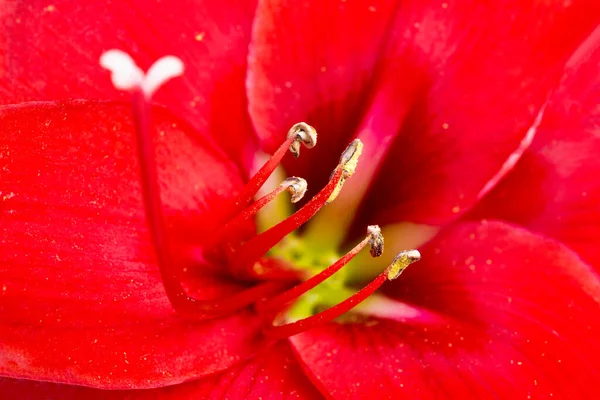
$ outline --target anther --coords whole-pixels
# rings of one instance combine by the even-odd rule
[[[387,279],[391,281],[395,279],[411,264],[415,262],[420,260],[421,256],[419,250],[407,250],[399,253],[394,259],[391,264],[386,271],[387,275]]]
[[[294,140],[291,144],[289,148],[290,152],[296,157],[299,157],[300,151],[301,143],[305,145],[307,148],[311,148],[315,146],[317,141],[317,133],[315,129],[311,126],[303,122],[301,122],[292,126],[288,132],[287,139],[294,138]]]
[[[416,250],[409,250],[398,254],[391,265],[366,286],[350,297],[338,304],[317,314],[311,316],[294,322],[278,325],[269,324],[264,330],[265,335],[271,338],[276,339],[292,336],[302,332],[316,327],[334,319],[351,310],[375,292],[387,280],[392,280],[398,277],[403,270],[410,264],[420,259],[420,253]],[[395,271],[395,276],[392,271]]]
[[[287,177],[281,184],[281,186],[287,188],[292,195],[291,200],[292,203],[296,203],[301,200],[306,192],[307,188],[307,182],[305,179],[297,177]]]
[[[345,181],[353,175],[357,167],[358,161],[363,149],[363,145],[360,139],[354,139],[347,147],[342,154],[337,168],[341,168],[342,172],[342,177],[333,192],[327,200],[326,204],[333,202],[337,197],[341,191]]]
[[[235,200],[235,204],[231,214],[237,213],[247,205],[269,177],[280,162],[289,148],[295,157],[299,157],[299,148],[295,144],[299,146],[301,142],[305,144],[307,148],[313,148],[316,144],[316,131],[306,123],[297,123],[289,131],[285,140],[261,168],[256,173],[245,186],[242,191]]]
[[[372,225],[368,227],[368,232],[370,235],[370,239],[369,243],[371,247],[370,249],[370,253],[372,257],[378,257],[382,255],[384,250],[384,238],[378,225]]]
[[[363,142],[359,139],[355,139],[350,143],[341,155],[339,164],[343,166],[342,167],[344,172],[344,179],[350,178],[354,173],[358,164],[358,160],[362,153],[363,149]]]
[[[257,311],[262,313],[278,311],[286,307],[289,303],[326,280],[343,267],[361,251],[368,243],[370,246],[370,254],[374,257],[378,257],[383,251],[383,237],[378,225],[372,225],[367,228],[367,234],[365,238],[352,249],[333,264],[314,276],[283,293],[269,299],[256,304]]]

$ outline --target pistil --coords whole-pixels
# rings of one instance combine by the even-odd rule
[[[216,317],[247,306],[266,296],[279,291],[286,285],[280,281],[265,282],[237,293],[225,299],[211,300],[198,300],[187,295],[181,283],[181,271],[174,263],[170,251],[163,213],[151,132],[151,117],[149,100],[154,91],[167,80],[183,72],[182,64],[173,61],[173,57],[169,56],[159,60],[152,66],[145,76],[128,55],[119,51],[113,50],[103,54],[100,64],[111,71],[113,83],[116,87],[132,92],[132,106],[141,176],[142,190],[148,224],[161,276],[166,293],[175,310],[184,316],[203,319]],[[298,138],[296,136],[288,138],[286,148]],[[161,76],[161,67],[164,69]]]

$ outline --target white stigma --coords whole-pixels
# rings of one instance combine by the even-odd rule
[[[165,83],[172,78],[182,75],[184,70],[184,64],[180,59],[174,56],[166,56],[159,59],[149,68],[146,75],[133,60],[130,55],[120,50],[113,49],[103,53],[100,58],[100,65],[111,72],[111,80],[115,88],[121,90],[132,91],[140,88],[147,98],[151,98],[154,93]]]
[[[100,65],[111,72],[111,79],[114,86],[120,90],[132,90],[135,88],[140,87],[144,79],[144,73],[135,63],[131,57],[126,53],[122,51],[113,49],[102,54],[100,58]]]
[[[164,56],[156,61],[148,70],[142,85],[143,92],[149,97],[166,82],[171,79],[182,75],[184,71],[184,64],[177,56]]]

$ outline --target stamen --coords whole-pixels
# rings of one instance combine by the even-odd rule
[[[266,336],[273,339],[279,339],[292,336],[310,329],[314,328],[334,319],[349,311],[371,295],[387,280],[391,280],[396,279],[403,270],[410,264],[420,259],[420,255],[417,250],[410,250],[399,253],[390,266],[366,286],[352,296],[338,304],[326,310],[314,315],[294,322],[281,325],[269,325],[263,330]]]
[[[236,232],[244,223],[253,217],[265,206],[281,193],[287,190],[292,194],[291,202],[294,203],[300,200],[306,192],[307,186],[307,182],[303,178],[295,177],[289,177],[284,180],[277,188],[259,199],[228,222],[225,226],[220,229],[210,238],[208,243],[205,243],[204,248],[209,252],[216,250],[216,247],[223,248],[223,242],[226,238],[230,237],[232,233]]]
[[[256,310],[260,313],[265,313],[278,311],[286,307],[289,303],[315,287],[330,277],[344,266],[360,252],[367,244],[371,245],[370,253],[373,257],[377,257],[381,255],[383,250],[381,243],[381,248],[375,248],[379,246],[379,241],[383,242],[383,237],[379,228],[376,224],[368,227],[368,234],[364,239],[351,250],[333,264],[319,273],[285,292],[267,300],[264,300],[256,304]]]
[[[296,140],[291,144],[289,148],[293,155],[297,158],[300,154],[300,141],[308,148],[312,148],[316,145],[317,139],[317,133],[315,129],[311,126],[303,122],[301,122],[292,126],[292,127],[288,132],[287,138],[293,137],[294,138],[298,138],[301,140]]]
[[[348,146],[341,155],[339,164],[343,171],[342,179],[341,179],[333,192],[326,202],[328,204],[334,201],[340,193],[346,179],[350,178],[354,173],[356,169],[360,155],[362,155],[363,145],[360,139],[354,139]]]
[[[325,205],[327,200],[335,189],[342,177],[343,172],[342,168],[336,168],[333,177],[325,187],[299,210],[294,214],[273,227],[243,244],[234,254],[234,258],[231,263],[236,266],[234,270],[241,272],[255,261],[262,257],[273,247],[282,240],[285,236],[298,228],[311,218]]]
[[[289,131],[286,139],[269,159],[250,180],[243,189],[236,199],[233,214],[238,212],[249,203],[271,174],[280,162],[287,151],[289,149],[295,157],[299,156],[300,141],[308,148],[313,148],[316,144],[316,131],[312,127],[305,123],[297,123]]]

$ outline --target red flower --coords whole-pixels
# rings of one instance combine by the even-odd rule
[[[135,397],[316,397],[485,398],[489,397],[586,398],[597,389],[600,322],[597,236],[600,225],[598,169],[600,77],[600,8],[596,1],[550,2],[380,2],[350,1],[229,3],[207,1],[87,3],[26,1],[6,3],[2,9],[0,140],[0,375],[2,398]],[[343,271],[344,279],[322,284],[315,294],[317,308],[335,306],[350,287],[363,287],[391,261],[391,253],[418,245],[424,259],[343,318],[275,342],[268,327],[272,320],[249,306],[240,308],[240,295],[265,288],[255,300],[298,282],[274,278],[271,273],[288,271],[281,260],[270,263],[255,249],[271,242],[257,234],[253,218],[241,222],[223,239],[218,230],[232,217],[231,203],[255,170],[259,149],[273,153],[292,124],[305,119],[319,131],[318,145],[297,159],[283,158],[285,170],[309,181],[308,199],[324,187],[345,146],[356,136],[366,145],[356,172],[333,203],[321,209],[294,241],[287,240],[272,253],[313,274],[362,239],[367,224],[381,224],[388,251],[375,260],[361,254]],[[157,92],[152,112],[156,147],[155,156],[170,247],[153,246],[143,198],[131,108],[98,65],[99,55],[115,46],[127,51],[145,68],[162,55],[174,54],[184,61],[186,72]],[[184,271],[181,281],[190,295],[227,309],[217,318],[207,302],[208,319],[185,316],[175,297],[167,298],[155,255],[165,250]],[[256,258],[271,276],[267,280],[251,276]],[[295,313],[313,312],[307,299],[296,302]]]

